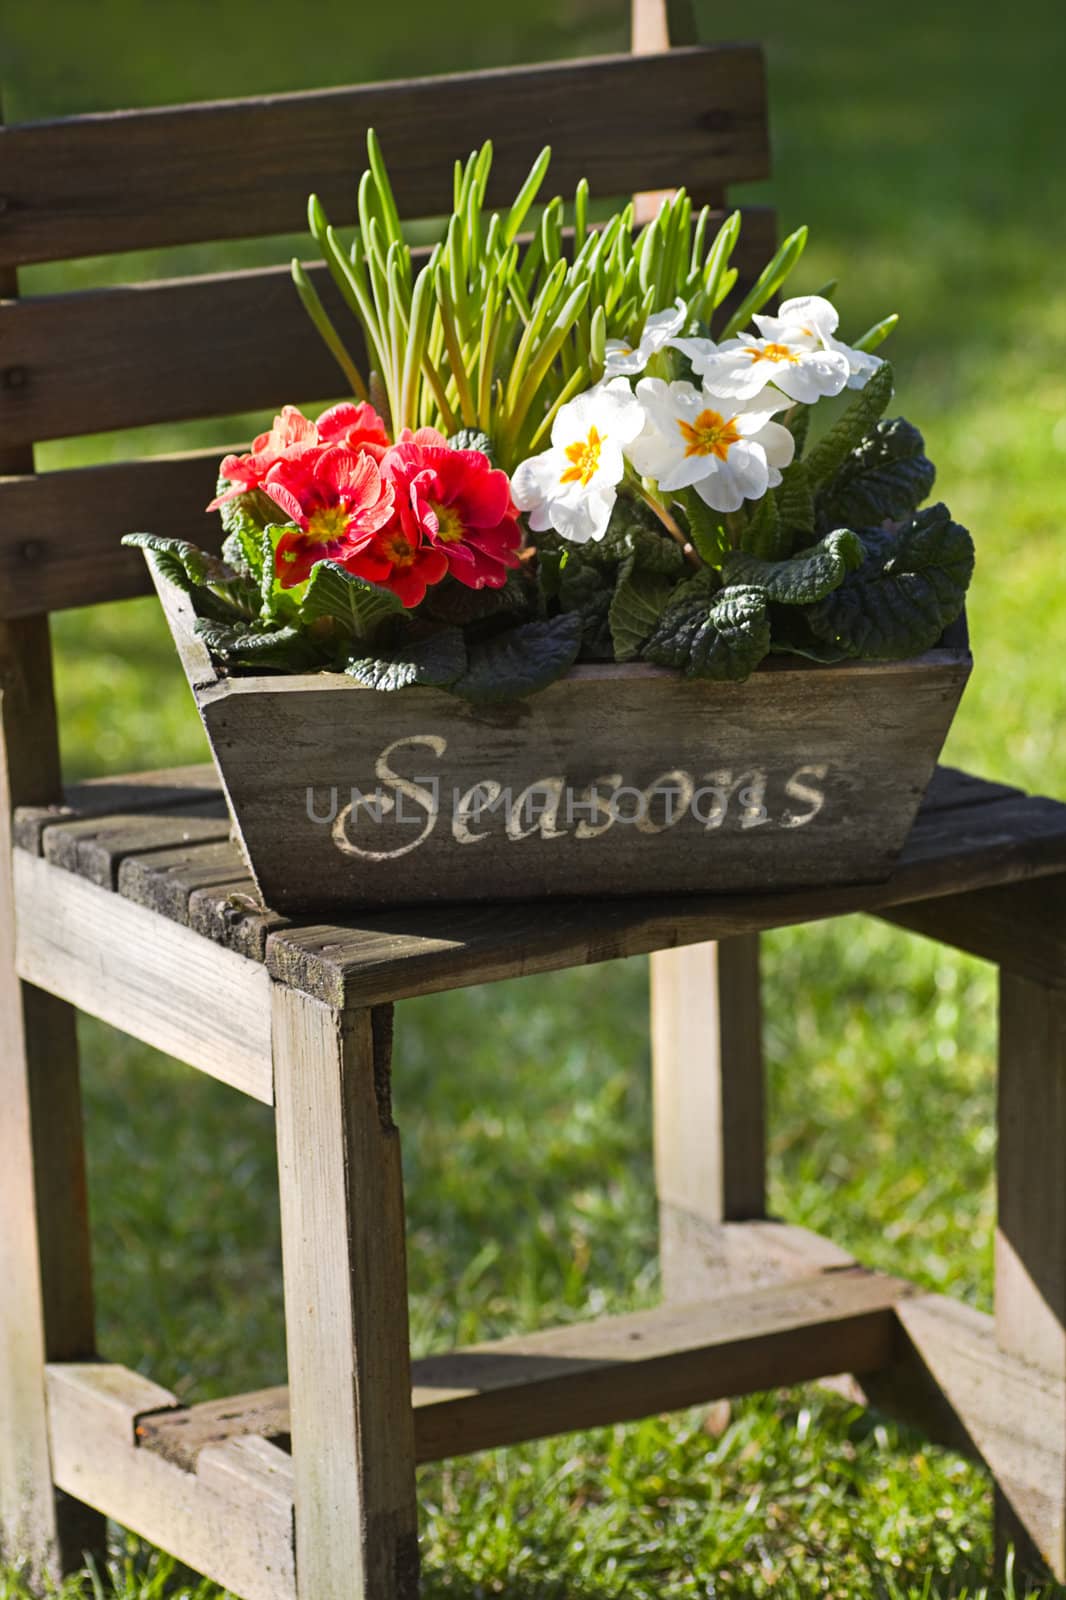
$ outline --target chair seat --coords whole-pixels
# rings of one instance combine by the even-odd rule
[[[213,765],[86,782],[71,789],[62,808],[22,808],[16,813],[15,836],[20,849],[249,960],[266,966],[270,978],[299,988],[332,1005],[371,1004],[467,984],[544,971],[861,911],[890,913],[917,902],[1066,871],[1066,805],[942,766],[937,770],[894,876],[885,883],[750,896],[688,896],[408,909],[360,914],[341,922],[293,923],[264,907],[230,830],[227,808]],[[62,890],[58,875],[45,880]]]

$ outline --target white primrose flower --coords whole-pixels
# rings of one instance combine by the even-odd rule
[[[605,377],[610,378],[621,375],[634,376],[642,372],[653,355],[669,344],[676,343],[674,337],[684,324],[687,314],[687,305],[679,297],[673,309],[657,312],[647,318],[637,348],[633,347],[618,339],[607,340],[605,347]]]
[[[693,487],[710,508],[723,514],[739,509],[744,500],[757,500],[781,481],[781,470],[793,460],[794,440],[788,429],[772,420],[774,413],[786,408],[789,400],[772,390],[762,395],[757,403],[726,401],[688,383],[645,378],[637,385],[637,397],[647,417],[646,429],[626,448],[629,459],[640,474],[655,480],[662,492]]]
[[[644,427],[644,414],[626,378],[620,377],[594,386],[561,407],[552,424],[550,449],[521,463],[511,478],[512,497],[518,509],[529,514],[529,525],[535,533],[552,529],[576,544],[604,538],[615,503],[617,486],[625,471],[623,450]]]
[[[838,394],[848,383],[850,370],[847,357],[841,352],[825,348],[820,338],[802,333],[799,325],[788,324],[777,337],[734,337],[715,347],[708,341],[687,340],[680,344],[707,391],[723,399],[749,401],[773,385],[794,402],[813,403],[821,397]]]
[[[777,316],[756,315],[752,318],[764,339],[813,350],[821,348],[844,356],[848,362],[849,374],[847,386],[853,389],[861,389],[882,364],[882,359],[870,353],[855,349],[834,337],[839,321],[838,312],[830,301],[820,296],[803,296],[790,299],[783,303]]]

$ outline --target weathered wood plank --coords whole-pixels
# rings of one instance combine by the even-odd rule
[[[286,1321],[296,1492],[297,1568],[300,1600],[416,1600],[419,1585],[403,1197],[399,1136],[390,1112],[391,1009],[338,1013],[299,993],[276,987],[273,994],[275,1080]]]
[[[1059,879],[1053,878],[992,888],[898,907],[881,913],[886,921],[998,964],[1014,974],[1052,987],[1066,985],[1066,889]]]
[[[269,936],[290,926],[288,919],[263,908],[253,881],[247,872],[242,876],[208,889],[194,890],[189,900],[188,913],[189,925],[198,933],[253,960],[265,961]]]
[[[75,873],[104,888],[117,888],[119,871],[125,857],[179,845],[209,844],[229,840],[230,820],[224,799],[219,794],[200,801],[172,805],[161,811],[122,814],[53,825],[44,830],[44,859],[63,869]]]
[[[14,851],[18,971],[23,978],[180,1060],[269,1104],[273,1098],[268,976],[263,966],[213,946],[191,931],[27,852]]]
[[[62,802],[50,805],[19,806],[14,813],[13,834],[15,844],[35,854],[42,854],[44,830],[56,824],[134,812],[141,812],[190,803],[221,793],[220,781],[213,762],[137,774],[91,779],[64,788]]]
[[[765,1122],[758,934],[736,939],[657,952],[651,958],[651,999],[655,1169],[660,1218],[660,1256],[664,1292],[669,1299],[689,1300],[708,1297],[720,1284],[708,1276],[706,1254],[693,1248],[688,1220],[696,1216],[711,1225],[762,1217],[765,1212]]]
[[[337,1005],[345,998],[365,1003],[617,958],[861,911],[872,911],[952,892],[1066,872],[1066,805],[1038,798],[1026,798],[918,818],[896,872],[887,884],[760,896],[636,898],[625,904],[554,902],[531,909],[503,906],[382,913],[345,924],[305,925],[270,936],[267,963],[274,977]]]
[[[189,903],[192,895],[201,889],[216,890],[232,881],[243,865],[238,847],[226,838],[214,843],[158,849],[144,855],[127,856],[118,867],[117,886],[120,894],[172,920],[188,925],[191,921]]]
[[[411,1364],[416,1452],[420,1462],[641,1417],[698,1403],[827,1376],[846,1365],[866,1374],[891,1359],[894,1309],[911,1290],[901,1282],[851,1265],[797,1282],[747,1288],[708,1302],[682,1303],[545,1330],[421,1359]],[[288,1390],[279,1388],[144,1418],[138,1430],[145,1446],[190,1470],[206,1447],[253,1431],[284,1442],[289,1434]]]
[[[599,197],[684,183],[696,194],[719,183],[765,177],[769,161],[763,57],[758,47],[727,45],[666,52],[635,59],[622,55],[172,108],[77,117],[11,128],[0,134],[0,189],[9,199],[0,230],[0,261],[19,263],[301,229],[308,191],[316,190],[340,223],[352,214],[354,177],[365,165],[365,131],[373,125],[380,136],[403,216],[445,215],[451,208],[451,164],[491,136],[496,150],[488,204],[509,204],[547,133],[555,150],[549,192],[570,193],[582,175]]]
[[[151,1450],[138,1448],[136,1437],[140,1418],[177,1403],[171,1394],[124,1368],[98,1365],[51,1365],[48,1376],[51,1445],[57,1484],[247,1600],[295,1600],[291,1461],[284,1452],[250,1439],[217,1444],[200,1454],[197,1473],[185,1472]]]
[[[69,1006],[19,980],[15,965],[16,910],[12,868],[11,817],[15,805],[49,803],[59,792],[58,748],[47,619],[0,626],[0,1135],[0,1487],[0,1554],[14,1562],[26,1561],[32,1579],[44,1584],[81,1565],[86,1550],[101,1556],[105,1548],[103,1520],[76,1502],[56,1498],[50,1464],[43,1365],[47,1359],[89,1357],[94,1352],[94,1324],[83,1132],[75,1019]]]

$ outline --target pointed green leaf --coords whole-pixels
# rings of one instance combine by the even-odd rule
[[[782,522],[777,498],[773,492],[768,492],[755,505],[741,536],[741,550],[751,556],[758,557],[767,562],[779,561],[788,555],[792,547],[792,536]],[[729,559],[728,554],[722,566],[725,572]]]

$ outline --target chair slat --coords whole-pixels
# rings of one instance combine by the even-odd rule
[[[770,170],[762,51],[752,46],[687,47],[637,59],[627,55],[173,108],[85,116],[6,128],[0,134],[0,192],[8,201],[0,220],[0,263],[20,264],[176,244],[294,231],[304,224],[306,193],[314,188],[342,221],[353,209],[353,177],[364,165],[366,127],[379,131],[404,216],[438,216],[451,208],[451,162],[491,135],[496,149],[490,204],[507,203],[545,140],[555,148],[551,182],[564,195],[583,174],[598,197],[683,183],[698,197],[728,181],[763,178]]]
[[[148,531],[168,537],[187,538],[207,549],[217,550],[222,536],[217,517],[203,515],[203,508],[212,494],[220,449],[37,475],[0,478],[0,620],[138,596],[153,589],[141,551],[123,548],[118,541],[124,532]]]
[[[285,266],[13,301],[0,305],[0,345],[9,379],[0,389],[0,447],[148,424],[274,408],[282,403],[343,393],[344,379],[305,315]],[[750,282],[773,250],[775,226],[772,210],[748,209],[734,261],[742,281]],[[310,275],[357,357],[363,353],[357,325],[338,295],[326,269],[319,262]],[[415,251],[416,263],[425,258],[425,251]]]

